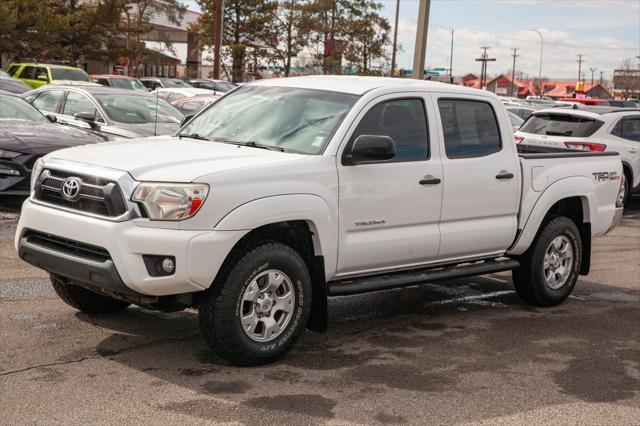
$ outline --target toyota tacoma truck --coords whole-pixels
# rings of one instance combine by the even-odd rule
[[[54,290],[70,306],[90,314],[113,313],[134,305],[164,311],[197,308],[201,331],[210,349],[235,364],[250,365],[270,362],[286,353],[306,328],[323,332],[327,327],[327,298],[415,285],[431,281],[511,270],[516,291],[522,301],[537,306],[556,306],[568,297],[580,275],[589,273],[592,240],[616,226],[621,216],[624,187],[621,159],[615,152],[517,152],[507,112],[495,94],[441,83],[381,78],[323,76],[263,80],[235,89],[193,117],[187,117],[176,135],[75,147],[50,153],[33,167],[31,194],[23,206],[14,242],[20,258],[49,272]]]

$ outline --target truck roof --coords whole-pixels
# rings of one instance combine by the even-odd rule
[[[284,87],[324,90],[360,95],[372,90],[380,88],[390,88],[397,89],[421,87],[427,90],[439,91],[444,90],[448,92],[465,94],[473,94],[477,95],[483,93],[489,95],[494,95],[489,92],[479,90],[445,83],[412,79],[407,79],[383,77],[345,76],[300,76],[302,77],[273,78],[255,81],[249,84],[254,85]]]

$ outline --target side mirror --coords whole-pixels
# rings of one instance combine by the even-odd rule
[[[46,74],[42,73],[44,74],[40,74],[37,76],[37,80],[48,82],[48,78]]]
[[[383,162],[394,158],[396,154],[396,149],[395,144],[392,138],[388,136],[376,135],[360,135],[354,142],[352,146],[351,151],[345,158],[348,164],[357,164]]]
[[[95,113],[84,112],[80,112],[73,115],[76,120],[82,121],[88,123],[91,128],[95,128],[99,127],[95,120]]]
[[[189,115],[185,115],[182,119],[180,125],[181,128],[191,120],[195,115],[196,114],[187,114]]]
[[[56,123],[57,121],[57,117],[54,115],[50,114],[46,114],[45,117],[52,123]]]

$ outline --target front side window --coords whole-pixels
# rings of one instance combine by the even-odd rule
[[[42,81],[49,81],[49,78],[47,73],[47,69],[43,67],[37,67],[35,73],[35,78]]]
[[[309,154],[320,154],[336,128],[358,97],[354,95],[320,90],[246,85],[240,88],[222,98],[193,120],[181,131],[180,135],[194,135],[207,140],[230,143],[255,143],[278,149]]]
[[[393,139],[396,149],[396,156],[390,162],[422,161],[428,159],[429,151],[427,125],[425,109],[421,99],[400,99],[383,102],[370,109],[361,120],[350,140],[347,150],[360,135],[368,135],[388,136]]]
[[[64,92],[59,90],[51,90],[42,92],[37,96],[33,102],[34,106],[41,111],[56,112],[59,103],[62,96]]]
[[[460,158],[481,157],[501,151],[502,147],[498,123],[492,107],[489,103],[480,101],[456,99],[439,99],[438,104],[442,122],[446,156],[451,159]]]
[[[85,96],[81,94],[73,92],[69,92],[66,99],[63,111],[63,114],[69,116],[73,116],[78,113],[87,113],[92,114],[95,116],[97,115],[97,111],[92,102]]]

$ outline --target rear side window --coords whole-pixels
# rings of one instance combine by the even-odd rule
[[[25,79],[35,79],[36,67],[32,66],[27,66],[21,71],[20,76],[20,78]]]
[[[528,119],[520,129],[521,132],[533,134],[555,136],[588,137],[594,133],[603,125],[602,121],[586,117],[574,116],[567,114],[558,114],[545,113],[534,115]]]
[[[640,117],[626,117],[621,121],[620,136],[625,139],[640,142]]]
[[[33,102],[33,105],[37,108],[42,111],[51,112],[56,112],[59,103],[62,96],[64,92],[57,90],[52,90],[50,91],[45,91],[39,94]]]
[[[382,135],[391,137],[395,141],[396,155],[390,162],[402,162],[427,160],[429,156],[427,125],[425,109],[422,100],[416,99],[403,99],[383,102],[375,106],[367,112],[358,125],[350,141],[350,145],[361,135]]]
[[[486,156],[500,151],[502,147],[498,123],[493,109],[489,103],[479,101],[452,99],[440,99],[438,102],[443,128],[445,151],[448,158],[465,158]]]

